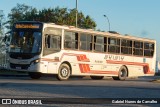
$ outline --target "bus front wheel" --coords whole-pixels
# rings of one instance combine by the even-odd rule
[[[123,66],[119,69],[118,76],[119,77],[111,77],[115,80],[125,80],[127,77],[128,72],[126,67],[124,66]]]
[[[67,80],[69,79],[71,71],[69,66],[66,64],[64,63],[60,65],[57,76],[57,79],[62,81]]]
[[[42,76],[41,73],[35,72],[29,72],[29,76],[33,79],[38,79]]]

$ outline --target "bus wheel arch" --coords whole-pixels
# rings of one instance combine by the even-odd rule
[[[65,61],[62,63],[61,64],[58,69],[58,73],[56,77],[57,79],[62,81],[67,80],[68,80],[72,72],[70,71],[72,71],[71,64],[69,62]]]
[[[128,76],[128,69],[126,65],[122,65],[119,70],[118,73],[118,77],[113,76],[113,79],[116,80],[125,80]]]
[[[126,68],[127,72],[127,78],[129,74],[129,72],[128,67],[126,65],[122,65]]]

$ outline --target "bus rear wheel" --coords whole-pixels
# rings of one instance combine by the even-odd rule
[[[64,63],[60,65],[57,76],[56,78],[61,81],[68,80],[70,76],[71,72],[71,70],[69,66],[66,64]]]
[[[119,77],[111,77],[115,80],[125,80],[127,77],[128,72],[126,67],[124,66],[123,66],[119,69],[118,76]]]
[[[33,79],[38,79],[42,76],[41,73],[35,72],[29,72],[29,76]]]
[[[91,79],[96,80],[101,80],[105,77],[103,76],[91,76],[90,75]]]

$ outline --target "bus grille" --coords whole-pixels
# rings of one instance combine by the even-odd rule
[[[14,69],[20,68],[21,69],[29,69],[27,68],[31,65],[27,64],[16,64],[10,63],[10,67]]]
[[[18,59],[28,59],[33,58],[34,55],[30,54],[12,54],[11,52],[10,56],[11,58]]]

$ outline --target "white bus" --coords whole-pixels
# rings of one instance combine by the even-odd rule
[[[102,32],[84,29],[76,28],[72,26],[66,26],[56,25],[52,23],[30,22],[18,22],[13,25],[12,36],[9,55],[9,69],[19,71],[24,71],[28,72],[30,77],[34,79],[37,79],[41,77],[41,74],[55,74],[58,80],[67,80],[71,76],[89,76],[93,79],[103,79],[104,76],[110,76],[117,80],[124,80],[128,77],[139,76],[152,76],[155,74],[156,56],[156,41],[150,39],[142,38],[131,36],[126,36],[118,34],[106,32]]]

